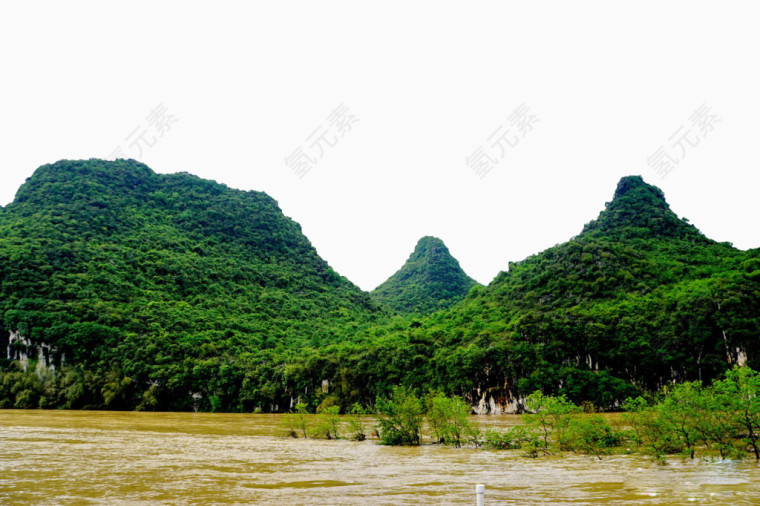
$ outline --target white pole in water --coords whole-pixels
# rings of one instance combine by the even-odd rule
[[[481,484],[477,484],[476,487],[477,502],[477,506],[484,506],[485,485]]]

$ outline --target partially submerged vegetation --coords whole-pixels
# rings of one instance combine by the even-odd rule
[[[310,414],[307,409],[307,405],[303,403],[297,403],[291,413],[285,415],[280,425],[283,435],[294,438],[335,439],[347,439],[355,441],[363,441],[367,438],[368,424],[363,417],[369,413],[356,404],[347,416],[340,418],[340,406],[331,406],[319,411],[315,414]]]
[[[524,456],[533,457],[571,452],[601,458],[608,455],[638,453],[663,461],[668,456],[738,459],[750,455],[760,461],[760,373],[747,367],[735,367],[708,387],[696,382],[676,384],[647,399],[642,397],[630,398],[623,405],[625,412],[616,423],[597,413],[589,413],[563,396],[546,396],[537,390],[526,399],[522,424],[506,429],[476,427],[469,416],[471,407],[459,397],[449,398],[438,392],[420,398],[407,388],[397,387],[389,398],[378,398],[376,406],[377,421],[373,431],[378,443],[388,445],[419,445],[423,443],[423,425],[429,442],[457,447],[466,446],[500,450],[520,450]],[[298,404],[282,423],[285,433],[293,437],[364,440],[369,422],[357,415],[366,414],[358,406],[344,422],[340,419],[338,406],[331,406],[314,415],[306,413],[306,404]]]

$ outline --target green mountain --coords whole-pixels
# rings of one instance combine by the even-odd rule
[[[370,293],[373,299],[377,302],[401,313],[417,313],[424,314],[450,307],[464,298],[471,288],[478,284],[466,274],[441,240],[434,237],[427,236],[420,239],[413,252],[400,270]]]
[[[423,319],[396,320],[381,329],[360,349],[354,348],[337,357],[346,370],[361,371],[357,380],[381,392],[390,384],[403,384],[422,391],[433,388],[469,399],[479,412],[520,410],[523,397],[538,389],[548,394],[564,394],[576,402],[588,402],[605,409],[615,408],[627,396],[658,389],[674,381],[693,380],[711,381],[733,364],[760,366],[760,249],[746,252],[710,240],[671,211],[660,190],[637,177],[623,177],[611,202],[576,238],[509,266],[509,271],[500,273],[488,287],[475,287],[461,303]]]
[[[596,236],[608,239],[629,239],[658,237],[685,240],[689,239],[706,244],[710,242],[693,226],[689,225],[687,220],[681,220],[670,209],[661,190],[644,182],[641,176],[629,176],[621,179],[618,185],[613,198],[596,220],[586,225],[581,235],[586,236]]]
[[[760,250],[743,251],[709,239],[670,209],[661,190],[635,176],[623,178],[606,208],[573,239],[513,264],[485,287],[474,285],[438,239],[423,238],[404,267],[370,296],[336,273],[319,257],[296,223],[284,216],[273,199],[262,193],[239,191],[186,174],[158,175],[137,161],[62,161],[42,167],[20,188],[13,203],[0,210],[0,351],[0,407],[47,407],[170,410],[283,411],[298,400],[311,406],[338,404],[345,410],[357,403],[367,406],[399,384],[423,393],[433,389],[468,399],[479,412],[520,411],[525,396],[537,390],[612,410],[627,396],[655,391],[677,380],[712,380],[736,363],[760,369]]]
[[[291,383],[282,367],[291,355],[349,338],[342,328],[361,328],[380,314],[368,295],[332,270],[318,255],[297,224],[284,216],[273,199],[261,192],[235,190],[188,174],[158,175],[137,161],[63,161],[40,167],[18,191],[14,202],[0,210],[0,349],[11,345],[13,356],[40,359],[40,350],[61,371],[36,390],[17,385],[0,392],[0,406],[45,406],[162,409],[273,409],[289,402],[291,393],[303,387]]]

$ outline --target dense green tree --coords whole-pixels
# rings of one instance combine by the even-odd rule
[[[422,402],[413,392],[404,387],[394,387],[391,397],[387,398],[378,397],[376,407],[380,416],[378,420],[380,443],[390,445],[421,445],[421,429],[423,420],[424,410]]]
[[[475,435],[469,419],[472,409],[468,404],[459,397],[450,398],[438,393],[428,399],[427,420],[436,441],[458,447]]]
[[[751,448],[756,459],[760,461],[760,451],[758,447],[758,441],[760,437],[760,373],[751,369],[735,367],[727,372],[725,378],[716,382],[714,386],[715,396],[718,404],[729,413],[730,418],[734,424],[744,436],[747,443]]]

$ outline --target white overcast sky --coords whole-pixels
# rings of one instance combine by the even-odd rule
[[[638,174],[664,190],[673,210],[716,240],[729,241],[743,249],[760,247],[758,183],[760,125],[759,4],[755,2],[644,1],[636,2],[358,2],[3,2],[0,13],[0,204],[5,205],[38,166],[59,160],[110,156],[117,147],[160,173],[185,171],[241,189],[265,191],[294,219],[332,268],[369,291],[401,267],[420,237],[433,234],[443,239],[467,273],[485,285],[506,265],[573,237],[604,208],[621,176]],[[299,148],[316,163],[301,179],[284,161]],[[482,179],[465,161],[480,148],[495,162]],[[341,103],[354,118],[342,133],[327,118]],[[652,156],[675,167],[662,179],[646,161]],[[520,132],[510,115],[522,105],[531,126]],[[170,128],[146,119],[160,105]],[[511,145],[497,143],[502,132]]]

